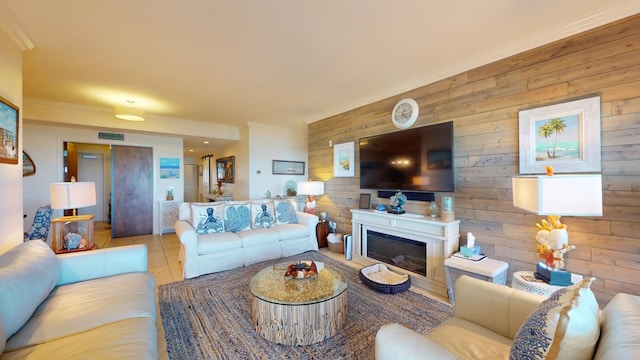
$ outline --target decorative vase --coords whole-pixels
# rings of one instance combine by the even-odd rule
[[[439,209],[436,201],[432,201],[429,205],[429,209],[430,215],[432,218],[436,218],[438,215],[438,211]]]

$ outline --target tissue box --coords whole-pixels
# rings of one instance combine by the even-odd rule
[[[481,253],[481,246],[477,245],[472,248],[469,248],[465,246],[461,246],[460,249],[461,254],[466,257],[470,257],[474,255],[477,255]]]

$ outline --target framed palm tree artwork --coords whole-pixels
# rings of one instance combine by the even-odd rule
[[[519,111],[519,174],[545,174],[545,166],[553,166],[555,173],[601,172],[601,124],[600,95],[583,98],[561,103]]]

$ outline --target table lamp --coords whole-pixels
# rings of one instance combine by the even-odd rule
[[[313,181],[297,182],[297,194],[302,195],[306,195],[309,197],[305,202],[305,207],[303,211],[311,214],[315,214],[315,207],[316,203],[314,197],[320,195],[324,194],[324,182],[320,181]]]
[[[564,253],[576,247],[569,245],[569,239],[566,225],[560,223],[560,216],[602,216],[602,179],[600,174],[575,174],[570,175],[556,175],[522,176],[512,178],[513,206],[540,215],[547,215],[549,220],[542,220],[540,224],[536,224],[539,230],[536,236],[538,253],[546,262],[539,262],[536,266],[536,276],[552,285],[571,285],[571,274],[564,269]]]
[[[78,216],[76,209],[81,208],[88,207],[96,205],[96,194],[94,182],[76,182],[73,176],[70,182],[50,183],[50,197],[52,209],[60,209],[62,210],[73,209],[73,216],[63,216],[52,220],[54,227],[52,245],[53,249],[57,252],[61,250],[57,248],[59,240],[63,245],[62,250],[91,249],[95,245],[92,238],[93,232],[93,215],[84,215]]]

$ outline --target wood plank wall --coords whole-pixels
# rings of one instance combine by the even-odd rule
[[[325,180],[325,195],[318,199],[318,211],[327,211],[331,220],[337,221],[339,233],[351,233],[350,208],[358,208],[359,189],[359,169],[353,178],[333,178],[333,149],[328,143],[356,142],[356,164],[359,138],[398,130],[390,122],[390,112],[399,98],[412,97],[420,104],[420,115],[413,127],[454,120],[455,215],[461,222],[462,240],[467,232],[473,232],[477,242],[489,256],[509,263],[508,283],[514,271],[533,270],[538,259],[535,250],[536,223],[542,218],[512,207],[511,178],[518,174],[518,110],[571,100],[593,94],[600,94],[602,102],[602,162],[604,213],[603,217],[562,217],[569,229],[570,242],[578,248],[567,254],[568,271],[597,277],[593,287],[601,306],[605,306],[615,293],[624,292],[640,295],[640,14],[629,18],[468,71],[432,84],[313,123],[309,125],[309,178]],[[405,208],[410,212],[427,214],[427,203],[410,201]],[[374,195],[374,203],[383,202]]]

